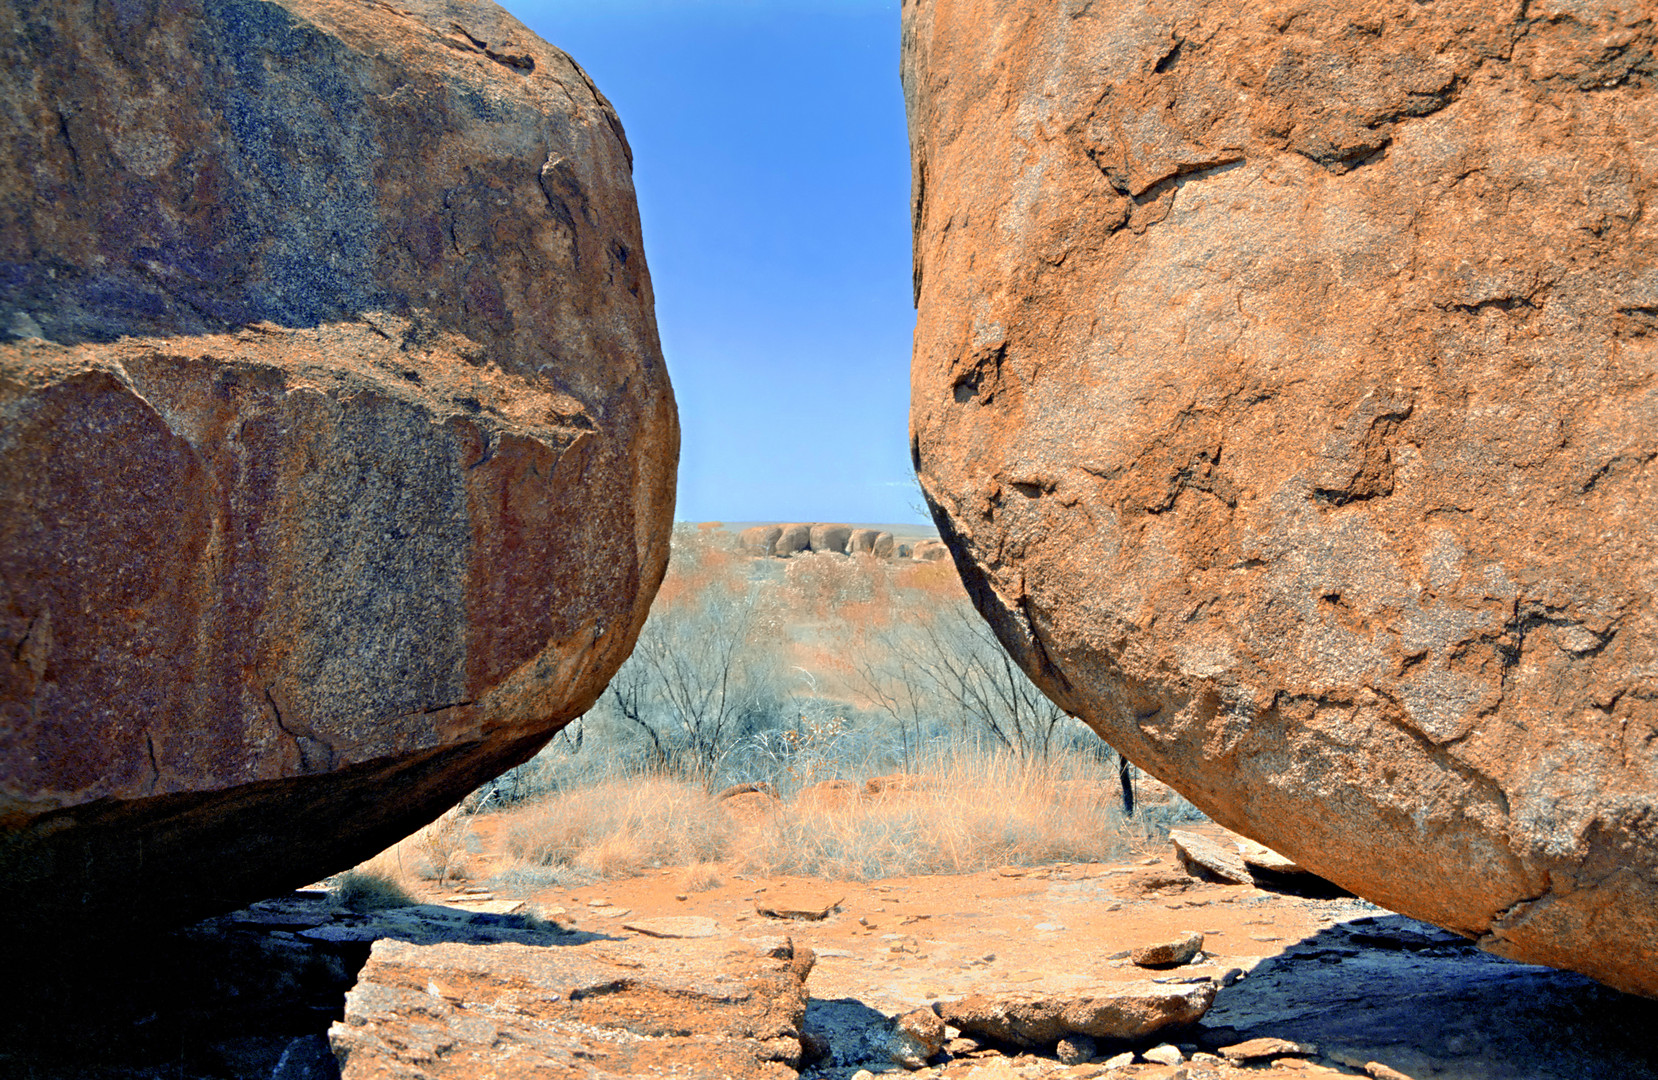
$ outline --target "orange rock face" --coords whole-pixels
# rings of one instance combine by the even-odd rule
[[[61,907],[67,917],[176,920],[307,881],[366,857],[529,754],[594,700],[633,643],[665,566],[679,434],[639,241],[627,146],[614,113],[577,65],[491,5],[402,4],[397,10],[324,0],[103,10],[90,3],[6,8],[0,119],[13,150],[1,164],[0,391],[0,871],[9,883],[0,919],[24,927]]]
[[[1619,2],[1582,6],[1374,3],[991,4],[982,0],[906,0],[903,65],[914,156],[917,325],[912,418],[916,468],[978,607],[1038,684],[1134,760],[1222,822],[1369,899],[1461,932],[1504,955],[1578,970],[1627,990],[1658,995],[1658,631],[1654,618],[1658,460],[1658,99],[1651,11]]]

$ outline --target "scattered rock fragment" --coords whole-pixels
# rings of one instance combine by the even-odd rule
[[[1171,940],[1143,945],[1132,950],[1131,959],[1134,964],[1144,967],[1170,967],[1188,963],[1201,951],[1205,939],[1201,932],[1189,931]]]
[[[1102,1064],[1106,1069],[1115,1069],[1125,1067],[1133,1064],[1135,1055],[1132,1051],[1123,1051],[1105,1060]]]
[[[839,908],[845,897],[826,902],[820,897],[778,896],[756,904],[756,913],[769,918],[808,921],[822,921]]]
[[[1146,1061],[1171,1066],[1176,1066],[1184,1063],[1185,1057],[1178,1047],[1168,1043],[1163,1043],[1145,1051],[1141,1055]]]
[[[1409,1076],[1383,1063],[1372,1061],[1365,1064],[1364,1071],[1374,1080],[1413,1080]]]
[[[669,939],[686,939],[716,937],[723,932],[714,918],[699,916],[664,916],[633,919],[623,923],[623,928],[651,937]]]
[[[887,1041],[888,1054],[895,1063],[906,1069],[920,1069],[944,1048],[946,1037],[945,1024],[931,1009],[921,1008],[894,1018],[892,1031]]]
[[[1286,1057],[1301,1057],[1318,1056],[1318,1048],[1315,1044],[1298,1042],[1274,1037],[1260,1037],[1219,1048],[1218,1052],[1223,1058],[1236,1064]]]
[[[996,993],[982,993],[936,1003],[934,1008],[945,1021],[965,1033],[984,1035],[1002,1042],[1034,1048],[1051,1046],[1072,1033],[1112,1039],[1140,1039],[1168,1027],[1193,1023],[1202,1018],[1216,998],[1217,987],[1208,981],[1194,984],[1160,985],[1147,982],[1079,991],[1008,990]]]

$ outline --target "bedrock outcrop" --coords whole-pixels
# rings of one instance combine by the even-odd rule
[[[17,3],[0,6],[0,119],[8,147],[0,168],[0,666],[0,922],[26,932],[51,916],[115,923],[186,920],[344,868],[431,819],[481,781],[522,760],[591,703],[631,648],[666,564],[679,433],[641,248],[628,147],[613,109],[574,62],[489,3],[221,0],[158,5]]]
[[[1658,996],[1658,637],[1652,597],[1658,569],[1658,97],[1651,9],[1637,4],[1143,3],[906,0],[903,65],[914,161],[916,330],[912,425],[915,464],[939,525],[978,605],[1011,652],[1051,697],[1218,820],[1369,899],[1467,935],[1506,956],[1579,970],[1623,989]]]

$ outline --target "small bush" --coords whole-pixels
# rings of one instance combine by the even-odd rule
[[[414,850],[418,872],[424,878],[437,881],[441,887],[451,880],[465,880],[467,876],[467,855],[474,842],[470,828],[462,818],[447,813],[416,833],[409,841]]]
[[[365,912],[412,905],[417,902],[389,872],[365,866],[355,867],[335,877],[329,889],[335,902],[354,911]]]

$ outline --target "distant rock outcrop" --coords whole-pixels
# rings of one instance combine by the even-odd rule
[[[780,534],[774,546],[774,554],[781,558],[810,550],[811,524],[794,523],[781,526]]]
[[[841,554],[847,553],[847,547],[852,531],[850,526],[842,524],[815,524],[810,529],[810,549],[814,552],[825,552]]]
[[[784,529],[777,525],[762,525],[748,528],[739,533],[739,549],[745,553],[758,556],[771,556],[776,554],[776,549]]]
[[[115,6],[77,1],[8,7],[0,20],[0,120],[9,150],[0,166],[0,330],[0,569],[0,923],[23,934],[47,918],[178,922],[347,867],[429,820],[482,781],[523,760],[593,701],[630,650],[666,564],[678,441],[675,408],[660,355],[624,137],[613,110],[576,64],[491,4],[406,0],[393,7],[320,0]]]
[[[949,550],[941,540],[921,540],[913,546],[911,557],[916,561],[933,562],[948,558]]]
[[[742,553],[758,557],[787,557],[806,552],[872,556],[884,559],[909,556],[908,545],[899,546],[890,532],[869,528],[856,528],[843,524],[814,524],[794,523],[783,525],[757,525],[744,529],[738,534],[737,549]],[[943,558],[948,553],[938,541],[924,541],[938,546],[936,555],[928,555],[929,559]]]
[[[912,426],[918,475],[970,593],[1012,654],[1048,694],[1214,818],[1361,896],[1461,933],[1506,956],[1578,970],[1625,990],[1658,994],[1658,271],[1658,32],[1649,5],[1382,5],[1345,0],[1296,7],[1186,0],[1160,5],[915,0],[904,5],[904,76],[914,160],[916,326]]]

